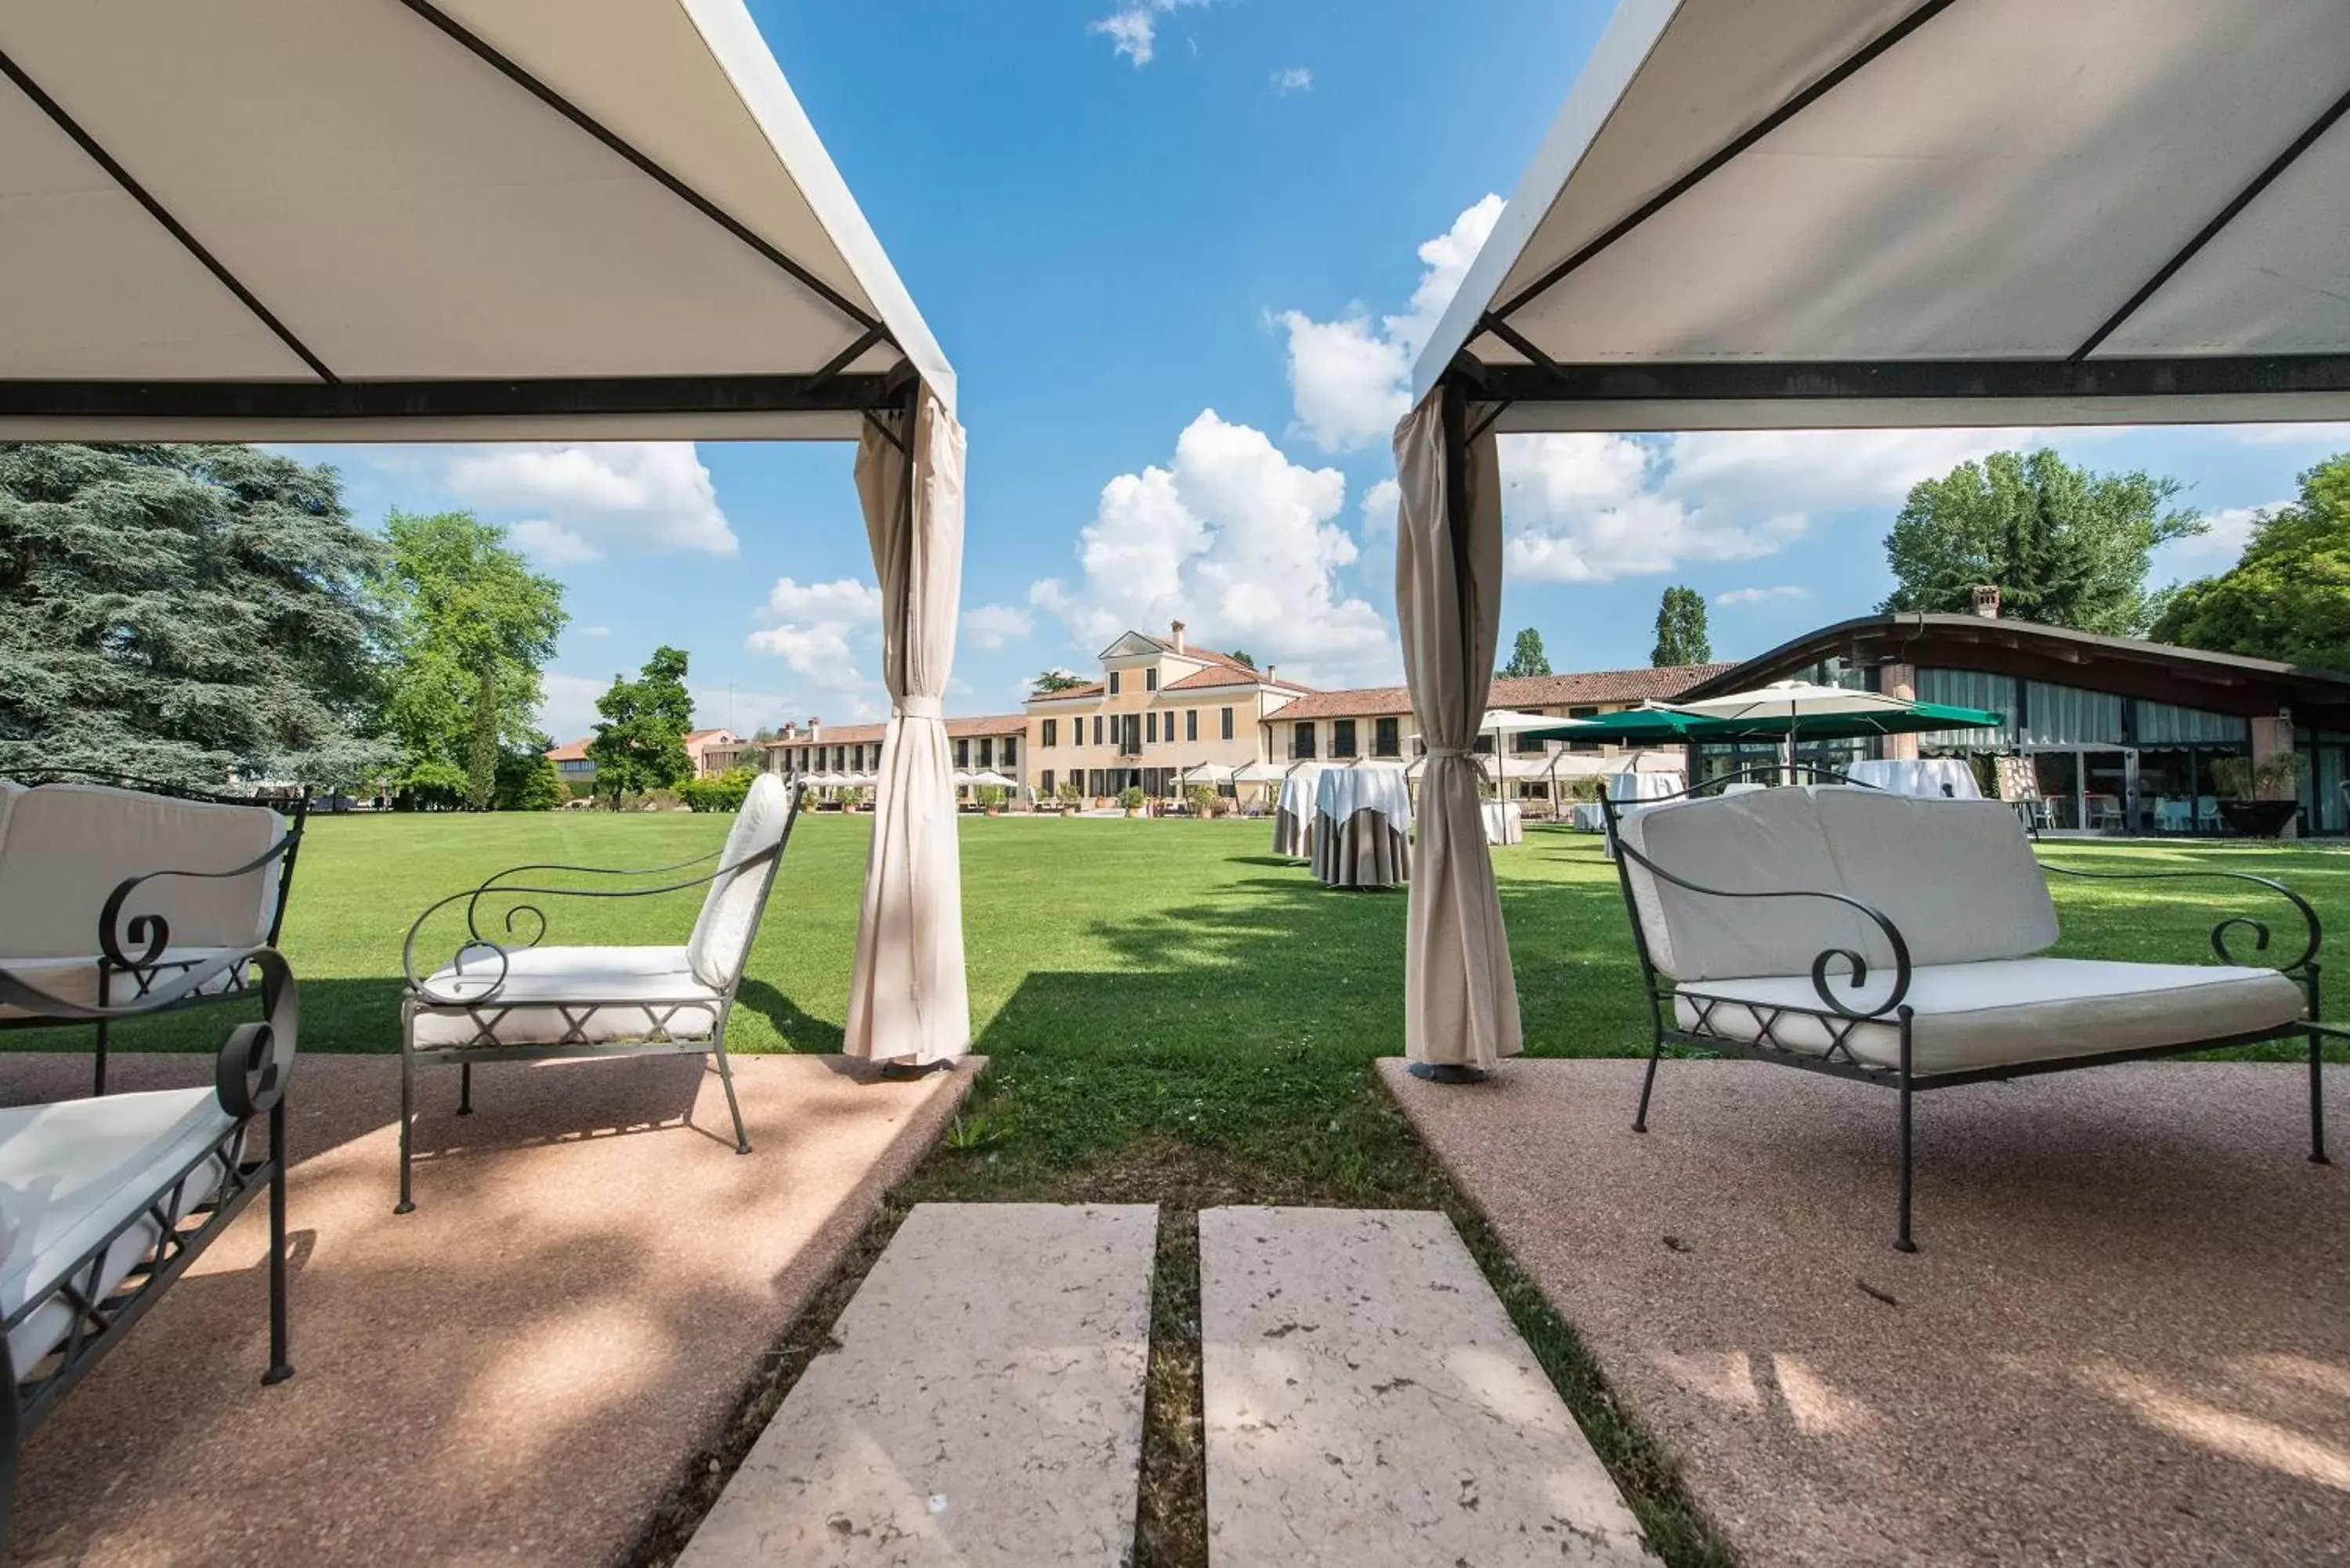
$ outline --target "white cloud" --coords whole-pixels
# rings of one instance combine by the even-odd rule
[[[1374,321],[1367,311],[1357,308],[1337,319],[1323,323],[1293,309],[1274,318],[1287,331],[1288,372],[1295,414],[1295,429],[1326,452],[1349,452],[1385,442],[1409,407],[1410,370],[1505,204],[1500,195],[1489,194],[1460,214],[1449,229],[1418,248],[1424,271],[1406,311]]]
[[[868,700],[878,688],[869,670],[879,663],[875,652],[882,606],[878,587],[852,578],[804,585],[786,576],[773,586],[763,613],[775,623],[750,633],[744,644],[751,650],[781,659],[815,692]]]
[[[1668,572],[1686,562],[1769,556],[1804,535],[1816,514],[1898,505],[1914,483],[2002,448],[2035,444],[2037,434],[2028,429],[1689,432],[1657,438],[1577,432],[1502,438],[1510,569],[1538,579],[1579,582]]]
[[[579,635],[595,639],[608,639],[611,634],[611,628],[605,626],[582,626],[575,628]]]
[[[1375,483],[1366,493],[1360,507],[1364,521],[1363,527],[1366,537],[1392,537],[1396,532],[1401,488],[1394,478],[1384,478]]]
[[[1138,68],[1147,65],[1155,57],[1156,28],[1159,19],[1182,7],[1206,4],[1208,0],[1131,0],[1111,15],[1090,24],[1089,30],[1111,38],[1115,54],[1128,57]]]
[[[990,604],[976,607],[964,612],[962,618],[962,630],[975,647],[989,651],[1002,649],[1007,642],[1025,639],[1033,632],[1034,619],[1029,611],[1014,607]]]
[[[598,679],[548,670],[541,675],[542,699],[536,716],[537,726],[560,744],[589,736],[599,718],[596,706],[597,700],[610,688],[610,678]]]
[[[1271,80],[1277,94],[1286,96],[1294,92],[1310,90],[1313,85],[1313,72],[1309,67],[1293,67],[1271,72]]]
[[[1201,646],[1248,648],[1261,667],[1274,661],[1297,679],[1323,685],[1393,677],[1398,662],[1394,639],[1378,611],[1341,587],[1340,574],[1358,559],[1357,542],[1336,521],[1347,499],[1344,477],[1335,469],[1310,469],[1292,464],[1263,432],[1205,410],[1180,434],[1170,466],[1119,475],[1104,487],[1095,520],[1081,531],[1078,551],[1083,577],[1075,585],[1049,577],[1032,586],[1030,604],[1057,617],[1089,652],[1130,628],[1159,632],[1170,619],[1182,618]]]
[[[2231,568],[2250,540],[2255,524],[2268,513],[2293,503],[2282,498],[2265,506],[2228,508],[2203,514],[2209,528],[2205,534],[2169,542],[2157,553],[2157,568],[2199,576]]]
[[[2238,425],[2227,427],[2231,437],[2241,444],[2262,446],[2304,444],[2340,447],[2350,443],[2350,422],[2303,422]]]
[[[532,519],[515,524],[508,530],[509,537],[518,547],[545,564],[557,566],[591,562],[602,558],[602,552],[575,532],[545,519]]]
[[[542,544],[574,551],[569,559],[590,559],[575,552],[696,551],[732,556],[739,545],[717,501],[711,477],[691,442],[522,443],[463,450],[449,457],[446,483],[466,503],[486,508],[527,511],[534,521],[515,526],[517,536],[532,528]]]
[[[1727,607],[1779,600],[1799,600],[1810,597],[1810,589],[1798,586],[1783,586],[1745,587],[1717,594],[1711,602],[1718,607]]]

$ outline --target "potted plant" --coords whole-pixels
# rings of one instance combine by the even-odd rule
[[[2300,780],[2300,759],[2296,753],[2281,753],[2259,761],[2241,756],[2215,759],[2211,765],[2213,783],[2220,796],[2220,817],[2230,831],[2247,836],[2275,837],[2298,812],[2298,801],[2293,794]]]
[[[1214,787],[1205,784],[1198,784],[1191,787],[1187,794],[1187,800],[1191,813],[1197,819],[1207,820],[1219,813],[1222,805],[1221,798]]]
[[[1060,815],[1066,818],[1073,818],[1078,815],[1083,792],[1079,785],[1074,782],[1066,780],[1059,784],[1055,793],[1060,806]]]
[[[1118,799],[1128,818],[1136,818],[1142,815],[1145,800],[1144,792],[1138,786],[1130,785],[1119,793]]]
[[[976,791],[977,802],[984,815],[992,817],[1000,815],[1006,798],[1006,790],[1002,785],[982,785]]]

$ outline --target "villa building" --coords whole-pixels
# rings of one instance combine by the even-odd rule
[[[757,744],[764,755],[764,771],[803,775],[819,773],[841,774],[867,774],[878,769],[887,726],[878,722],[828,726],[813,717],[804,724],[786,722],[778,737]],[[961,772],[993,771],[1026,784],[1021,773],[1027,718],[1017,713],[947,720],[954,770]]]
[[[739,750],[744,743],[733,731],[722,727],[691,731],[683,740],[692,768],[692,776],[699,778],[712,776],[735,765]],[[587,786],[594,782],[596,766],[587,751],[591,736],[549,749],[545,755],[555,763],[559,779],[567,785]]]

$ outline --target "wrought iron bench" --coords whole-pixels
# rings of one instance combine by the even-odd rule
[[[269,1385],[289,1378],[286,1265],[285,1094],[296,1048],[297,996],[290,971],[274,949],[255,947],[215,953],[155,980],[132,999],[102,1008],[83,996],[59,994],[0,965],[0,1003],[46,1023],[102,1021],[173,1010],[234,972],[263,998],[265,1019],[236,1025],[219,1052],[212,1087],[143,1092],[0,1109],[0,1373],[14,1397],[0,1404],[0,1542],[5,1542],[20,1444],[264,1189],[269,1193]],[[103,934],[110,956],[128,940],[163,950],[171,940],[167,918],[146,912]],[[115,917],[144,878],[130,880],[107,907]],[[253,1134],[262,1117],[269,1123],[265,1148]]]
[[[1998,802],[1918,799],[1875,791],[1823,770],[1801,769],[1821,783],[1698,800],[1689,791],[1627,814],[1604,800],[1652,1021],[1652,1048],[1633,1127],[1644,1133],[1659,1062],[1667,1044],[1779,1064],[1897,1089],[1899,1168],[1896,1248],[1912,1251],[1912,1095],[1929,1090],[2271,1040],[2307,1042],[2311,1161],[2325,1163],[2321,1044],[2336,1032],[2318,1020],[2320,921],[2304,898],[2270,879],[2231,871],[2088,872],[2039,865],[2011,805]],[[2303,939],[2280,968],[2239,965],[2228,946],[2232,933],[2269,949],[2269,926],[2242,914],[2223,918],[2210,935],[2218,964],[2158,964],[2041,957],[2060,934],[2044,872],[2102,880],[2214,878],[2252,884],[2285,900],[2303,920]]]
[[[470,1113],[474,1064],[666,1054],[713,1055],[733,1124],[738,1154],[750,1152],[725,1048],[725,1027],[802,796],[800,788],[765,774],[753,783],[722,850],[672,865],[632,871],[535,864],[510,868],[430,906],[411,927],[402,951],[408,991],[403,1001],[399,1214],[414,1210],[411,1178],[416,1066],[452,1064],[460,1068],[459,1116]],[[548,922],[532,898],[629,898],[705,886],[709,888],[689,940],[682,947],[539,947]],[[435,914],[462,904],[466,935],[448,966],[420,975],[414,959],[419,938]],[[684,879],[639,887],[520,885],[509,879],[535,873],[614,878],[667,877],[705,864],[712,869]],[[484,935],[484,913],[495,912],[503,941]]]
[[[113,1018],[258,1000],[253,967],[214,962],[234,950],[277,945],[308,806],[307,792],[292,803],[290,815],[250,800],[101,774],[52,769],[0,781],[0,963],[45,994],[88,1006],[96,1029],[94,1094],[105,1095]],[[0,999],[0,1029],[56,1026],[59,1017]],[[159,867],[180,867],[171,881],[147,889],[144,916],[123,923],[129,892]],[[169,983],[201,967],[212,977],[197,988]],[[151,942],[141,918],[160,920],[170,940]],[[118,1012],[121,1002],[149,1003]],[[166,990],[174,1000],[152,1005]]]

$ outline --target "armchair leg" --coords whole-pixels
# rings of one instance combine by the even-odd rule
[[[461,1095],[457,1114],[461,1116],[472,1115],[473,1110],[471,1100],[471,1062],[460,1063],[461,1070]]]
[[[1661,1036],[1654,1041],[1645,1073],[1643,1085],[1633,1127],[1635,1133],[1647,1132],[1646,1119],[1661,1052]]]
[[[1899,1045],[1898,1127],[1899,1165],[1896,1251],[1913,1253],[1918,1250],[1912,1233],[1913,1168],[1912,1060],[1911,1011],[1906,1007],[1899,1010]]]
[[[286,1142],[284,1102],[282,1096],[270,1112],[272,1162],[270,1201],[270,1364],[262,1380],[265,1386],[284,1382],[295,1374],[289,1356],[286,1293],[286,1190],[288,1157]]]
[[[751,1152],[723,1042],[723,1026],[713,1040],[713,1053],[736,1135],[738,1155],[746,1155]]]
[[[400,1197],[394,1211],[398,1215],[411,1212],[415,1207],[411,1195],[411,1147],[414,1087],[414,1063],[412,1041],[404,1039],[401,1054],[401,1096],[400,1134]]]

